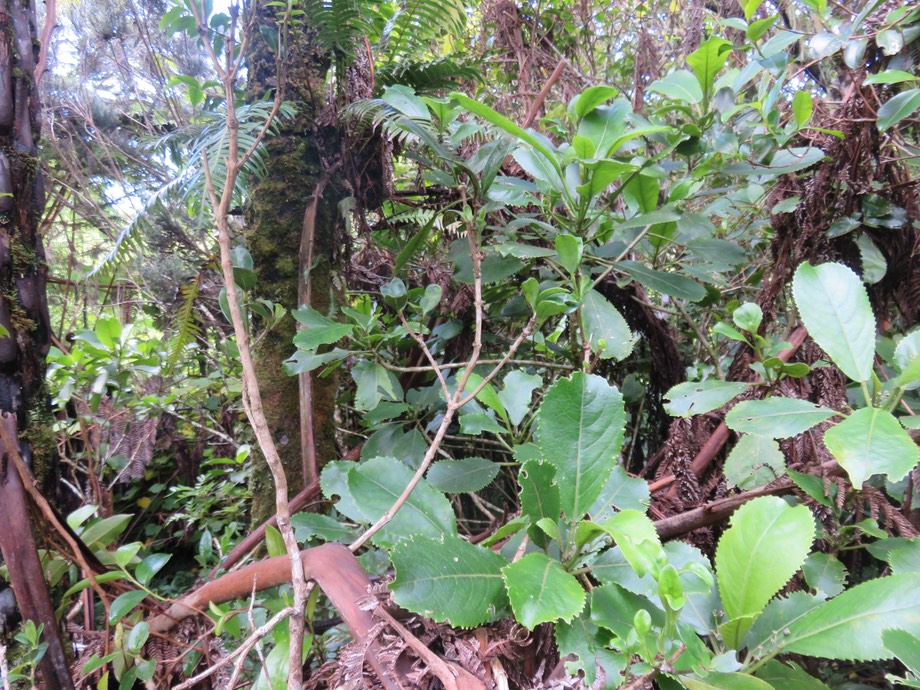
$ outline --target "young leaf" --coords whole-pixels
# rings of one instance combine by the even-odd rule
[[[699,81],[694,74],[686,70],[678,70],[669,73],[648,86],[647,90],[660,93],[669,98],[693,104],[699,103],[703,98],[703,92]]]
[[[731,42],[719,37],[711,37],[700,44],[699,48],[687,56],[686,60],[696,76],[705,94],[711,94],[715,77],[725,64],[729,56],[732,46]]]
[[[793,113],[796,123],[797,128],[802,128],[811,118],[813,111],[813,100],[811,95],[808,91],[802,90],[798,90],[793,99]]]
[[[814,519],[806,506],[792,507],[778,497],[761,497],[749,502],[737,510],[731,518],[731,526],[723,535],[718,545],[715,559],[719,588],[725,612],[729,620],[746,619],[733,632],[732,638],[725,641],[736,649],[755,618],[762,612],[769,601],[792,577],[804,562],[814,538]]]
[[[873,359],[875,351],[876,323],[864,285],[854,272],[842,264],[828,263],[813,267],[806,262],[799,266],[793,278],[793,295],[803,321],[811,336],[850,379],[859,382],[867,381],[871,376]]]
[[[542,376],[535,374],[527,374],[519,370],[512,370],[503,379],[504,388],[497,394],[507,414],[508,421],[515,426],[521,423],[530,409],[534,390],[540,387],[543,382]]]
[[[752,384],[723,381],[714,379],[700,382],[686,382],[672,387],[665,395],[666,402],[664,408],[669,414],[679,417],[687,417],[708,412],[721,407],[749,388]]]
[[[455,460],[442,460],[433,464],[427,474],[427,480],[435,488],[446,493],[464,493],[478,491],[490,484],[497,475],[500,467],[495,463],[479,456]]]
[[[854,486],[859,487],[873,474],[886,474],[891,481],[898,481],[920,462],[920,449],[892,414],[878,408],[863,408],[853,413],[841,422],[825,431],[824,443],[847,473]]]
[[[735,431],[778,439],[788,438],[799,434],[837,414],[834,410],[816,405],[804,400],[778,397],[764,399],[744,401],[734,406],[726,416],[725,422],[729,428]]]
[[[583,299],[581,307],[582,327],[591,344],[592,351],[600,353],[600,358],[622,360],[629,356],[638,338],[632,332],[622,314],[597,290],[590,290]]]
[[[625,412],[623,398],[618,390],[601,377],[577,372],[571,378],[558,380],[547,392],[538,414],[538,437],[544,458],[556,467],[556,478],[560,488],[562,507],[569,521],[573,523],[585,515],[608,479],[620,450],[625,428]]]
[[[901,373],[895,384],[909,390],[913,390],[920,387],[920,354],[920,329],[915,329],[904,337],[898,344],[894,353],[894,360]]]
[[[589,87],[572,99],[567,108],[567,113],[570,118],[574,120],[580,120],[599,106],[616,96],[618,92],[613,86],[597,85]]]
[[[879,108],[877,125],[880,132],[885,132],[903,119],[907,117],[920,108],[920,88],[915,88],[907,90],[896,95],[890,99]]]
[[[441,622],[446,621],[457,627],[474,627],[486,622],[506,608],[508,603],[502,578],[502,568],[508,561],[489,549],[478,546],[452,535],[444,535],[441,540],[416,536],[402,541],[390,552],[396,575],[390,586],[394,600],[401,607]]]
[[[144,590],[132,590],[122,594],[112,601],[109,612],[109,623],[114,624],[121,620],[123,617],[129,613],[146,598],[147,594]]]
[[[855,586],[813,610],[787,627],[787,633],[781,640],[780,644],[784,652],[824,658],[866,661],[891,658],[894,654],[883,645],[882,634],[885,630],[895,628],[902,629],[914,636],[920,636],[920,598],[916,595],[920,587],[920,574],[905,574],[871,580]]]
[[[569,622],[583,610],[586,598],[584,590],[575,577],[565,571],[558,561],[551,559],[540,553],[532,553],[502,569],[502,574],[514,614],[519,623],[531,630],[541,623],[561,620]]]

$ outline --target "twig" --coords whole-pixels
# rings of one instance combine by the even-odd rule
[[[560,77],[564,68],[569,60],[563,57],[559,62],[547,81],[543,88],[538,94],[527,113],[521,127],[525,129],[531,126],[536,118],[539,109],[545,100],[551,88]]]

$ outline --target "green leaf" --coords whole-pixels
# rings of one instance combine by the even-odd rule
[[[648,87],[648,91],[660,93],[669,98],[693,104],[699,103],[703,98],[703,92],[698,79],[694,74],[686,70],[678,70],[669,73],[664,77],[653,82]]]
[[[643,512],[635,510],[621,510],[599,526],[612,537],[634,571],[641,577],[647,572],[654,569],[663,554],[662,547],[654,524]]]
[[[580,120],[599,106],[616,96],[618,92],[615,87],[604,85],[598,85],[589,87],[572,99],[567,108],[567,113],[572,120]]]
[[[375,543],[385,547],[393,545],[403,538],[414,535],[439,539],[443,534],[456,534],[456,521],[451,505],[444,495],[436,491],[423,479],[410,495],[408,500],[392,519],[374,538]],[[354,466],[349,470],[347,479],[350,495],[360,498],[360,513],[369,524],[375,522],[392,507],[412,478],[413,472],[404,464],[390,457],[378,457]]]
[[[844,589],[847,573],[845,566],[835,556],[820,552],[815,552],[808,557],[802,567],[802,572],[809,587],[818,593],[830,597],[840,594]]]
[[[713,36],[700,44],[699,48],[687,56],[686,60],[696,77],[705,94],[711,94],[716,75],[724,67],[733,45],[723,38]]]
[[[519,623],[531,630],[541,623],[562,620],[568,623],[583,610],[586,598],[584,590],[574,576],[564,571],[559,562],[539,553],[532,553],[502,569],[502,574],[515,617]]]
[[[427,474],[427,480],[434,488],[447,493],[463,493],[479,491],[491,483],[498,474],[499,466],[495,463],[482,457],[472,457],[455,460],[442,460],[433,464]]]
[[[812,96],[808,91],[802,90],[798,90],[794,96],[792,106],[797,128],[802,128],[810,119],[814,109]]]
[[[149,636],[149,624],[142,621],[133,626],[127,637],[126,644],[127,651],[136,654],[140,653]]]
[[[920,462],[920,449],[892,414],[878,408],[864,408],[854,412],[848,417],[825,432],[824,441],[826,446],[846,471],[852,483],[859,489],[872,474],[886,474],[891,481],[898,481]]]
[[[110,605],[109,614],[109,624],[115,624],[137,607],[147,596],[147,592],[143,590],[134,590],[124,593],[115,598]]]
[[[724,473],[729,486],[745,489],[751,489],[765,485],[784,475],[785,459],[776,440],[767,437],[745,434],[740,437],[724,463]]]
[[[592,590],[591,597],[590,617],[592,622],[612,632],[618,637],[625,640],[633,628],[634,615],[641,610],[647,611],[651,616],[653,625],[661,628],[665,622],[664,612],[647,598],[630,592],[615,584],[609,584],[602,587],[597,587]]]
[[[753,16],[764,0],[741,0],[740,4],[741,4],[745,17],[746,21],[750,21]]]
[[[138,566],[135,571],[135,576],[140,583],[144,585],[148,585],[152,579],[170,559],[172,554],[158,553],[145,557]]]
[[[403,391],[396,376],[381,365],[368,360],[359,360],[352,369],[352,376],[357,386],[355,398],[355,406],[358,410],[365,411],[373,410],[384,399],[397,402],[403,399]]]
[[[707,294],[705,288],[695,281],[680,275],[655,270],[633,261],[626,260],[618,262],[617,266],[626,272],[634,279],[644,286],[670,296],[695,302],[703,300]]]
[[[561,193],[566,188],[558,169],[558,163],[555,167],[543,155],[526,146],[520,146],[513,152],[513,158],[521,167],[525,171],[536,180],[544,183],[554,190]]]
[[[507,433],[507,430],[502,427],[492,416],[484,413],[468,413],[460,416],[461,434],[477,436],[485,431],[499,435]]]
[[[533,525],[542,519],[547,518],[555,521],[559,519],[561,510],[559,488],[554,480],[556,473],[555,468],[551,463],[532,461],[526,462],[521,466],[518,477],[518,482],[520,486],[520,496],[521,514],[527,517]],[[545,545],[546,540],[541,531],[537,536],[536,540],[540,546]],[[531,535],[536,534],[536,530],[532,530]]]
[[[756,677],[741,673],[732,673],[710,672],[704,678],[681,676],[680,681],[689,690],[773,690],[773,687],[766,682]]]
[[[613,468],[611,475],[598,498],[589,510],[589,514],[594,522],[604,522],[612,516],[611,506],[621,511],[630,509],[642,512],[646,511],[650,502],[649,484],[642,478],[630,476],[622,466],[618,465]]]
[[[895,95],[880,107],[878,111],[878,121],[877,125],[880,132],[885,132],[903,119],[912,114],[920,108],[920,88],[914,88]]]
[[[587,684],[594,685],[598,666],[604,670],[608,679],[615,683],[620,677],[627,664],[628,655],[617,653],[608,648],[606,632],[602,636],[597,626],[590,622],[587,614],[582,614],[570,624],[559,621],[555,626],[555,637],[560,656],[566,659],[565,668],[570,674],[577,675],[580,671],[584,673],[584,679]]]
[[[266,549],[270,557],[282,556],[286,553],[286,549],[283,538],[279,530],[274,525],[266,525],[265,534]]]
[[[920,675],[920,638],[903,629],[889,629],[882,632],[883,643],[905,666],[913,674]]]
[[[323,316],[316,310],[308,306],[304,306],[292,312],[296,320],[306,327],[294,336],[294,344],[301,349],[312,351],[322,345],[337,343],[341,338],[351,335],[353,329],[352,325],[336,322]]]
[[[664,408],[670,415],[680,417],[687,417],[712,411],[721,407],[749,388],[752,384],[711,379],[699,382],[686,382],[672,387],[665,395],[666,402]]]
[[[754,164],[746,162],[740,162],[724,167],[722,173],[734,175],[769,175],[773,176],[787,174],[808,168],[822,160],[825,156],[824,152],[816,147],[802,147],[778,151],[773,157],[769,165]]]
[[[901,373],[896,380],[896,385],[912,391],[920,386],[920,350],[920,329],[916,329],[900,340],[894,352],[894,361]]]
[[[834,410],[816,405],[805,400],[779,397],[772,397],[764,400],[754,400],[744,401],[734,406],[726,416],[725,421],[728,427],[737,432],[746,433],[778,439],[789,438],[802,433],[837,414]]]
[[[574,274],[580,266],[583,253],[583,242],[581,238],[574,235],[566,234],[558,234],[555,240],[555,246],[561,264],[570,274]]]
[[[443,288],[437,284],[427,285],[420,301],[419,306],[422,314],[426,315],[439,305],[443,292]]]
[[[542,386],[543,380],[541,376],[536,374],[527,374],[519,370],[514,370],[506,374],[503,380],[503,389],[498,393],[498,397],[507,413],[508,421],[515,426],[521,423],[530,409],[534,391]]]
[[[737,327],[752,334],[756,334],[762,322],[763,314],[761,309],[756,303],[745,303],[733,311],[732,316],[733,321]]]
[[[604,486],[617,460],[625,429],[625,412],[623,398],[618,390],[601,377],[577,372],[569,379],[561,379],[548,389],[537,416],[539,443],[545,459],[556,467],[556,480],[560,487],[562,507],[569,521],[574,522],[584,516]]]
[[[911,81],[920,81],[920,78],[902,70],[890,69],[879,73],[867,76],[862,83],[867,84],[893,84]]]
[[[860,252],[860,262],[862,266],[862,278],[865,283],[874,284],[882,280],[887,272],[888,267],[886,258],[878,247],[867,234],[862,234],[857,237],[856,242]]]
[[[724,533],[718,545],[715,560],[719,589],[724,609],[729,620],[746,619],[726,642],[734,648],[738,648],[751,623],[764,609],[768,602],[795,574],[803,564],[810,549],[815,533],[814,519],[806,506],[792,507],[778,497],[761,497],[748,502],[733,514],[729,529]]]
[[[792,662],[785,663],[772,659],[762,666],[756,673],[756,677],[770,684],[770,686],[779,690],[829,690],[828,686]]]
[[[763,656],[773,651],[777,640],[777,631],[783,630],[791,623],[803,617],[808,613],[824,603],[825,599],[802,591],[797,591],[786,597],[777,597],[772,600],[751,627],[744,641],[745,645],[754,656]]]
[[[291,523],[295,531],[295,537],[297,541],[302,543],[317,537],[324,541],[338,541],[346,544],[355,540],[355,529],[338,521],[327,515],[312,513],[298,513],[291,516]]]
[[[497,413],[507,425],[507,413],[495,388],[491,383],[485,383],[476,395],[476,399]],[[481,386],[484,381],[483,377],[472,371],[467,378],[466,391],[471,392]]]
[[[598,291],[592,289],[583,297],[581,312],[583,329],[590,342],[592,351],[600,353],[600,358],[622,360],[629,356],[637,340],[621,313]]]
[[[418,232],[414,234],[396,256],[396,261],[393,262],[393,273],[399,273],[412,258],[418,253],[428,240],[432,228],[439,216],[434,215]]]
[[[905,574],[876,579],[859,584],[813,610],[787,627],[787,633],[781,642],[783,651],[791,653],[824,658],[863,661],[892,658],[893,653],[883,645],[882,634],[885,629],[902,629],[915,636],[920,636],[920,597],[916,596],[920,588],[920,574]]]
[[[502,576],[502,567],[508,564],[504,558],[488,549],[470,543],[456,536],[446,535],[441,539],[433,539],[417,536],[402,541],[390,552],[396,575],[390,586],[395,603],[408,610],[441,622],[447,621],[453,626],[466,628],[478,626],[494,618],[506,608],[508,603]]]

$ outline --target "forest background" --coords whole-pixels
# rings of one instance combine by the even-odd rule
[[[211,1],[5,2],[0,19],[0,446],[0,574],[13,588],[0,593],[0,675],[5,686],[129,688],[293,687],[546,688],[581,687],[769,689],[920,687],[920,514],[917,509],[920,268],[917,192],[920,6],[885,0],[515,2],[304,0],[215,7]]]

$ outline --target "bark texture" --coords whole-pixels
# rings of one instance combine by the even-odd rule
[[[4,0],[0,5],[0,324],[6,332],[0,339],[0,410],[16,415],[21,455],[40,481],[48,476],[54,457],[54,442],[47,423],[49,419],[48,402],[44,385],[44,359],[49,349],[51,332],[46,293],[47,266],[37,223],[45,205],[45,193],[39,158],[40,106],[33,79],[38,52],[34,7],[29,0]],[[50,646],[39,667],[46,688],[72,688],[63,645],[33,539],[28,505],[17,473],[4,447],[0,460],[0,517],[7,529],[0,530],[0,545],[23,616],[44,625],[43,639]]]

